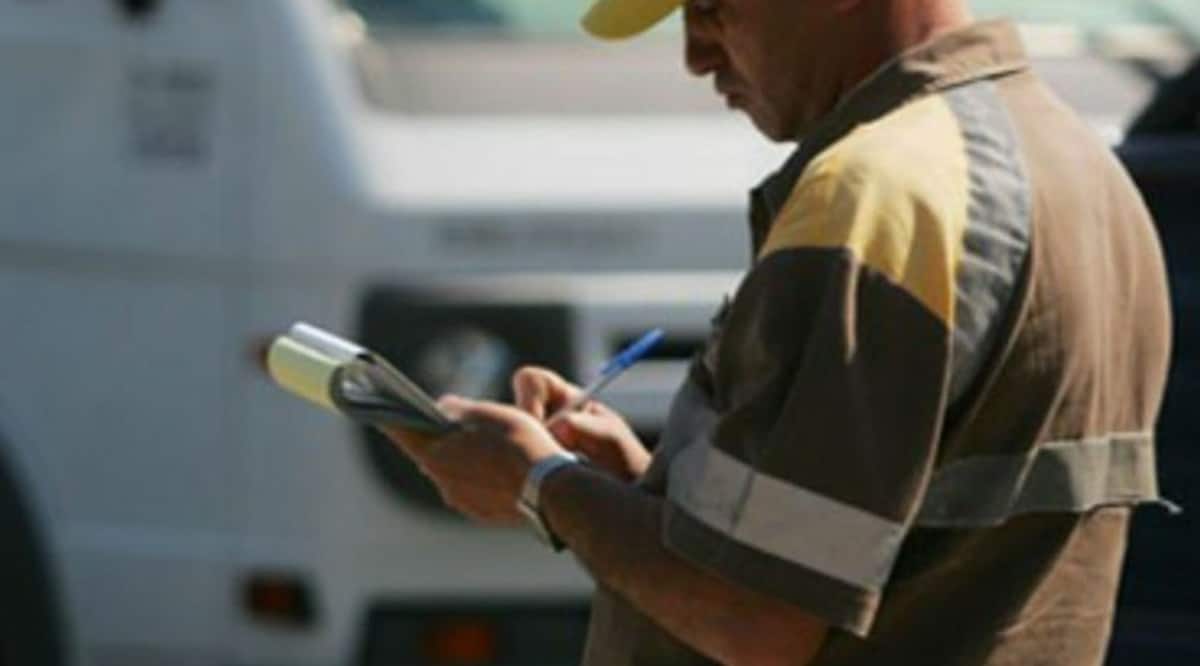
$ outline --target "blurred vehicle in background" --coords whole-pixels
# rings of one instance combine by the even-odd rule
[[[287,397],[260,375],[255,351],[263,338],[300,318],[336,330],[384,353],[432,391],[508,398],[507,377],[519,363],[541,363],[583,379],[615,349],[653,325],[667,329],[668,341],[605,394],[651,444],[688,357],[707,331],[708,318],[750,258],[743,220],[746,190],[785,157],[789,147],[768,145],[681,69],[677,26],[619,47],[583,41],[572,31],[584,3],[535,0],[50,0],[0,4],[0,317],[0,511],[6,546],[0,558],[0,663],[103,666],[247,664],[572,664],[581,646],[590,583],[569,557],[550,554],[522,531],[470,527],[440,508],[435,492],[384,441]],[[1196,12],[1180,2],[1044,3],[992,0],[980,12],[1027,15],[1030,46],[1048,80],[1116,143],[1134,112],[1196,53]],[[1155,604],[1176,588],[1141,595],[1128,649],[1161,648],[1158,617],[1194,631],[1196,606]],[[1124,153],[1147,184],[1164,160],[1133,134]],[[1131,564],[1176,563],[1184,546],[1142,549],[1135,538]],[[1169,178],[1175,197],[1197,186],[1194,167]],[[1167,496],[1183,499],[1172,472],[1163,469]],[[1181,219],[1187,206],[1177,197],[1164,210]],[[1172,391],[1188,391],[1188,377],[1175,373]],[[1195,638],[1171,644],[1195,655]],[[1197,239],[1182,221],[1178,237]]]
[[[1148,663],[1200,663],[1200,581],[1184,573],[1196,562],[1195,544],[1200,536],[1200,447],[1200,420],[1195,411],[1200,402],[1200,267],[1200,225],[1197,218],[1197,196],[1200,191],[1200,60],[1184,74],[1164,84],[1151,104],[1137,117],[1119,151],[1152,210],[1167,257],[1175,320],[1173,362],[1159,426],[1158,457],[1163,494],[1183,506],[1184,514],[1171,517],[1158,512],[1143,512],[1133,524],[1110,663],[1115,666],[1135,666]]]

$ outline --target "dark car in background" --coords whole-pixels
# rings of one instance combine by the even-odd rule
[[[1200,578],[1194,575],[1200,530],[1200,413],[1200,295],[1200,133],[1200,60],[1186,73],[1163,84],[1153,103],[1135,120],[1118,152],[1140,188],[1154,216],[1167,258],[1174,310],[1174,351],[1166,397],[1159,425],[1158,456],[1162,494],[1185,509],[1179,516],[1151,510],[1140,512],[1133,525],[1114,636],[1108,663],[1112,666],[1136,666],[1142,664],[1200,664]]]

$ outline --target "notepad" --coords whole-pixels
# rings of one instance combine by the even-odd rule
[[[343,414],[363,424],[385,427],[394,426],[434,435],[446,434],[458,427],[418,385],[379,355],[339,336],[300,321],[271,343],[267,357],[267,370],[278,385],[300,397],[329,410]]]

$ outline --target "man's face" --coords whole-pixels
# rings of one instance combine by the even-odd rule
[[[773,140],[782,141],[793,140],[807,132],[816,121],[833,107],[840,91],[837,76],[839,56],[846,51],[844,27],[836,0],[689,0],[683,5],[686,31],[685,58],[688,69],[697,76],[713,75],[716,91],[725,98],[727,106],[744,111],[760,131]]]

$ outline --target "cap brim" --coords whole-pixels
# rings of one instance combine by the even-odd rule
[[[647,30],[659,22],[682,4],[683,0],[596,0],[582,20],[582,24],[585,30],[592,35],[604,39],[620,39],[634,36]]]

